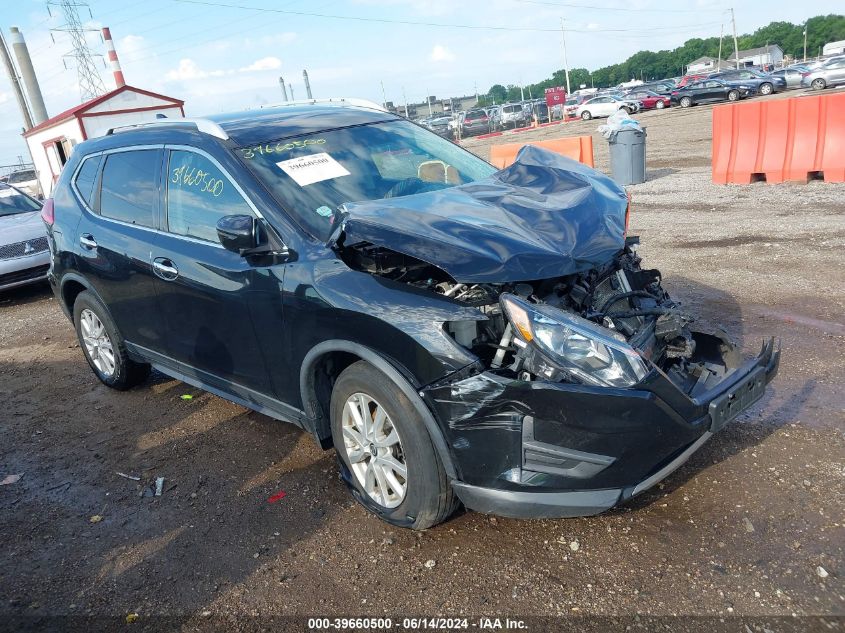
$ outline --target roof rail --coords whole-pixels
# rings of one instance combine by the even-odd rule
[[[323,105],[347,105],[354,106],[386,112],[387,110],[381,105],[371,101],[363,99],[342,97],[300,100],[289,101],[271,104],[261,105],[260,108],[269,108],[289,106],[322,104]]]
[[[176,127],[186,125],[195,127],[199,132],[207,134],[223,140],[228,140],[229,136],[221,126],[215,122],[208,119],[198,118],[184,118],[170,119],[164,118],[151,121],[115,127],[107,130],[106,135],[111,135],[115,133],[130,131],[137,129],[158,126],[165,126]]]

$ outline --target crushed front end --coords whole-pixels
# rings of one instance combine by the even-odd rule
[[[694,319],[662,288],[660,271],[642,268],[637,239],[626,237],[630,204],[625,191],[599,172],[539,148],[525,146],[512,166],[485,180],[434,192],[349,206],[332,244],[348,267],[390,281],[392,287],[439,297],[443,304],[462,308],[455,320],[429,322],[476,361],[418,390],[441,428],[455,462],[458,478],[452,485],[463,502],[470,509],[517,517],[558,517],[596,514],[640,493],[676,469],[713,434],[762,397],[765,387],[777,372],[780,354],[768,340],[757,357],[745,361],[724,333],[697,331]],[[407,330],[420,330],[416,320]]]
[[[441,422],[461,469],[461,482],[455,482],[455,490],[468,508],[505,516],[547,518],[597,514],[644,491],[677,469],[712,435],[762,397],[766,384],[777,374],[780,352],[769,339],[756,357],[745,361],[724,334],[696,331],[693,319],[661,288],[659,271],[641,269],[635,239],[629,239],[624,250],[607,266],[557,280],[504,285],[498,288],[464,287],[456,296],[467,300],[474,292],[480,302],[498,294],[498,302],[478,306],[488,314],[488,322],[446,323],[447,331],[479,357],[478,365],[423,389],[424,398]]]

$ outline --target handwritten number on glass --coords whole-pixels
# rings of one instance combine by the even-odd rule
[[[315,145],[322,145],[326,143],[326,139],[307,139],[303,141],[298,140],[283,144],[278,142],[274,145],[269,144],[261,145],[250,148],[241,148],[244,158],[249,159],[254,158],[256,154],[277,154],[286,152],[295,149]]]
[[[212,177],[209,173],[199,169],[183,165],[172,170],[171,182],[184,187],[196,187],[200,193],[208,193],[218,198],[222,194],[224,187],[224,183],[222,179]]]

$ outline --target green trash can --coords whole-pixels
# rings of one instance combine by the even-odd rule
[[[645,170],[646,129],[622,128],[611,133],[609,140],[610,161],[611,175],[612,179],[620,185],[629,185],[642,183],[646,181]]]

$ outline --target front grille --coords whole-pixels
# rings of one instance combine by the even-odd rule
[[[48,250],[48,241],[46,236],[29,240],[0,246],[0,260],[16,258],[31,255]]]
[[[48,265],[42,265],[36,267],[11,273],[0,275],[0,287],[19,282],[37,279],[45,276],[49,270],[50,266]]]

